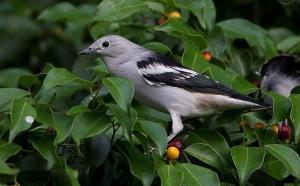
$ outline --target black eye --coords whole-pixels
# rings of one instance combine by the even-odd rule
[[[108,47],[109,46],[109,42],[108,41],[104,41],[102,44],[103,47]]]

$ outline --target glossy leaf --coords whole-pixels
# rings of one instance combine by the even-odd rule
[[[270,94],[272,98],[273,102],[273,117],[271,121],[272,125],[273,123],[277,123],[283,121],[288,115],[291,104],[289,100],[289,99],[284,96],[280,95],[276,93],[271,92]]]
[[[121,152],[127,159],[129,162],[131,173],[135,176],[141,180],[144,186],[150,186],[154,177],[154,165],[152,161],[144,156],[137,148],[128,142],[123,141],[125,142],[119,142],[117,143],[117,147]]]
[[[105,85],[114,99],[121,108],[125,111],[127,111],[130,106],[131,102],[133,98],[134,92],[134,88],[133,83],[129,80],[121,78],[115,77],[109,77],[102,80],[104,85]]]
[[[63,113],[58,112],[54,112],[50,109],[48,108],[44,108],[40,107],[37,111],[37,121],[45,125],[54,129],[55,129],[56,133],[56,137],[54,143],[55,146],[64,141],[71,133],[73,126],[72,119],[73,118],[69,117]]]
[[[10,109],[11,105],[13,99],[18,99],[25,96],[29,95],[30,93],[24,90],[16,88],[0,88],[0,112],[2,111],[6,111]]]
[[[298,36],[290,36],[292,37],[288,37],[283,40],[277,44],[277,49],[280,51],[288,53],[298,53],[300,50],[300,37]]]
[[[32,140],[30,141],[33,146],[40,154],[43,158],[47,160],[47,167],[48,169],[57,168],[62,168],[63,166],[63,162],[60,160],[55,152],[55,150],[53,144],[54,140],[51,138],[46,138],[39,141]]]
[[[10,168],[5,162],[8,158],[18,153],[21,149],[21,147],[15,144],[3,143],[1,143],[0,146],[0,175],[3,174],[7,174],[12,175],[17,173],[19,171],[16,169]]]
[[[43,20],[53,21],[68,20],[74,20],[76,21],[85,19],[86,20],[90,20],[92,16],[92,10],[88,11],[81,10],[78,8],[69,3],[65,2],[61,3],[59,3],[54,6],[49,8],[45,10],[39,15],[38,19]]]
[[[14,88],[12,87],[17,87],[18,84],[21,76],[29,74],[30,73],[26,70],[17,68],[11,68],[9,69],[1,70],[0,73],[0,86],[3,87],[9,87]],[[11,78],[6,78],[9,77]]]
[[[266,145],[267,151],[280,161],[282,162],[282,163],[286,168],[289,172],[291,174],[297,178],[300,178],[300,158],[298,154],[292,149],[287,146],[280,144],[273,144],[269,145]]]
[[[270,57],[274,55],[276,51],[274,44],[270,39],[267,34],[265,30],[264,30],[260,27],[246,20],[238,18],[232,18],[234,19],[229,19],[218,23],[218,24],[223,30],[225,32],[227,37],[235,39],[246,39],[250,46],[255,46],[260,48],[265,54],[265,55]]]
[[[215,3],[211,0],[174,0],[175,5],[179,8],[187,9],[193,13],[197,18],[201,26],[205,29],[212,30],[212,29],[214,25],[216,16],[216,12],[214,4]]]
[[[165,152],[165,150],[167,146],[167,135],[166,131],[162,126],[157,123],[149,121],[139,121],[140,125],[142,128],[146,133],[154,142],[158,148],[159,152],[160,155],[162,156]]]
[[[158,169],[158,173],[161,180],[161,185],[164,186],[181,186],[183,183],[183,174],[181,170],[171,165],[164,165]]]
[[[114,104],[109,104],[107,105],[112,112],[114,116],[121,125],[123,133],[128,140],[131,140],[131,135],[132,129],[137,120],[137,112],[132,108],[130,108],[129,112],[126,112],[121,109],[121,108]]]
[[[290,98],[291,104],[290,119],[291,117],[292,122],[294,125],[294,129],[295,141],[296,143],[300,143],[300,117],[299,113],[300,105],[300,95],[298,94],[291,94],[289,98]]]
[[[231,164],[230,149],[230,148],[225,139],[222,135],[217,132],[213,131],[208,131],[202,130],[204,131],[197,131],[197,134],[194,133],[190,133],[188,138],[187,139],[188,142],[192,144],[197,143],[201,143],[205,144],[212,150],[215,151],[216,154],[218,154],[218,159],[219,157],[223,164],[224,165],[229,165]],[[230,168],[230,167],[226,167],[228,171]]]
[[[269,154],[267,154],[266,158],[261,168],[265,173],[273,177],[278,180],[281,180],[285,178],[289,175],[289,173],[281,161],[280,161],[273,156]]]
[[[141,12],[148,10],[148,8],[146,4],[143,0],[105,0],[101,2],[97,8],[96,15],[94,18],[96,20],[113,21],[117,21],[128,17],[136,13]]]
[[[27,102],[25,98],[20,98],[22,99],[17,99],[13,101],[11,113],[11,128],[9,134],[9,142],[12,142],[13,140],[19,133],[24,131],[30,128],[32,125],[36,117],[36,112],[34,108]]]
[[[85,113],[80,114],[74,118],[73,123],[73,127],[71,135],[75,142],[79,145],[81,139],[90,137],[95,136],[104,132],[108,129],[111,125],[109,118],[105,115],[100,115],[102,114],[96,113],[87,112]]]
[[[150,42],[143,45],[143,46],[148,49],[152,50],[158,53],[164,53],[168,52],[172,53],[171,49],[169,47],[162,43],[158,42]]]
[[[43,85],[44,91],[48,91],[48,90],[57,86],[58,86],[68,85],[72,83],[76,83],[79,85],[77,86],[87,87],[92,86],[92,83],[90,81],[84,80],[72,74],[65,69],[61,68],[52,68],[48,73],[44,81]]]
[[[76,115],[81,113],[90,112],[90,109],[87,107],[83,105],[77,105],[73,107],[68,110],[68,115]]]
[[[213,185],[217,186],[221,184],[220,183],[218,177],[216,173],[209,169],[192,164],[184,163],[183,163],[175,165],[182,171],[184,178],[183,185],[203,186],[209,185]]]
[[[236,146],[231,149],[232,158],[235,165],[237,169],[239,177],[239,181],[241,185],[245,185],[247,182],[252,173],[259,169],[262,165],[264,160],[265,154],[265,150],[262,148],[248,147],[240,146]]]
[[[191,145],[184,149],[184,152],[186,152],[192,156],[208,164],[209,165],[214,167],[221,171],[223,171],[231,173],[232,172],[230,172],[232,168],[228,162],[223,158],[222,154],[219,154],[218,151],[208,144],[202,143],[195,143]]]

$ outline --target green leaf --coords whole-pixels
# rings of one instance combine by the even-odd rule
[[[248,42],[250,46],[254,47],[254,46],[259,48],[260,49],[261,49],[265,56],[271,57],[276,54],[276,49],[273,42],[271,40],[264,29],[259,26],[252,23],[244,19],[236,18],[232,18],[234,19],[228,19],[224,21],[218,23],[218,24],[223,30],[225,34],[228,38],[235,39],[244,39]]]
[[[77,105],[69,109],[67,113],[69,114],[67,115],[73,116],[71,115],[75,115],[86,112],[90,112],[90,109],[87,107],[83,105]]]
[[[52,88],[58,86],[68,85],[72,83],[75,83],[79,85],[80,86],[87,87],[85,88],[92,86],[93,84],[92,82],[82,79],[72,74],[65,69],[61,68],[54,68],[50,70],[45,78],[43,85],[44,91],[47,91]]]
[[[206,42],[203,35],[195,30],[180,19],[174,19],[170,18],[167,22],[160,26],[158,26],[154,28],[155,30],[165,32],[174,37],[180,38],[183,42],[185,50],[182,60],[182,64],[192,69],[195,69],[196,64],[199,60],[195,60],[200,57],[201,52],[205,47],[206,49]]]
[[[272,144],[276,142],[277,138],[277,137],[273,131],[272,130],[260,129],[255,129],[255,133],[257,137],[258,141],[261,147],[262,146],[269,144]]]
[[[277,44],[277,48],[279,51],[291,53],[299,53],[300,51],[300,37],[298,36],[292,36],[288,37]]]
[[[212,185],[216,186],[220,185],[220,183],[217,174],[209,169],[192,164],[184,163],[180,163],[182,164],[176,164],[176,167],[183,171],[184,178],[183,185],[187,185],[200,186]]]
[[[282,163],[291,174],[297,178],[300,178],[300,158],[298,154],[292,149],[285,145],[277,144],[273,144],[269,145],[266,145],[267,151],[280,161],[282,162]]]
[[[213,30],[209,33],[207,41],[208,47],[208,51],[210,51],[213,55],[213,57],[220,59],[221,59],[223,54],[224,54],[226,47],[225,39],[224,34],[222,30],[219,26],[215,26]]]
[[[21,132],[26,130],[30,128],[34,121],[36,117],[36,112],[34,108],[27,102],[25,98],[20,98],[22,99],[17,99],[13,101],[11,113],[11,128],[9,134],[9,142],[11,143],[16,136]]]
[[[1,142],[0,147],[0,161],[6,161],[9,157],[14,155],[18,153],[21,149],[22,148],[18,145],[11,143]]]
[[[152,161],[148,158],[147,158],[135,147],[128,142],[124,141],[125,142],[119,142],[116,144],[118,149],[120,150],[122,154],[126,157],[129,162],[131,172],[133,175],[141,180],[144,186],[150,186],[154,177],[155,170],[154,169],[154,165]]]
[[[253,84],[244,79],[245,78],[239,77],[234,77],[236,78],[232,79],[231,83],[231,87],[236,90],[244,94],[248,94],[253,92],[257,90],[257,87]]]
[[[73,186],[80,186],[80,185],[77,179],[78,177],[78,171],[74,169],[69,168],[71,167],[66,166],[65,169],[66,174],[69,180],[68,180],[70,185]]]
[[[111,144],[110,141],[106,135],[106,133],[104,133],[99,135],[98,135],[91,138],[90,140],[90,144],[85,150],[85,154],[86,160],[89,166],[91,172],[96,170],[97,168],[103,164],[110,153],[111,148]]]
[[[123,78],[115,77],[109,77],[102,80],[104,85],[105,85],[114,99],[117,103],[123,110],[127,112],[133,98],[134,94],[134,88],[133,83],[129,80]]]
[[[12,175],[17,174],[18,170],[16,169],[10,168],[5,162],[8,158],[18,153],[21,149],[21,147],[15,144],[4,143],[0,142],[0,175],[5,174]]]
[[[164,165],[158,169],[158,173],[161,180],[161,185],[164,186],[182,186],[183,180],[183,175],[182,171],[175,167],[170,165]]]
[[[292,107],[291,105],[290,117],[294,126],[295,143],[300,143],[300,117],[299,113],[300,107],[300,95],[298,94],[291,94],[289,98],[291,102]]]
[[[236,146],[231,149],[232,158],[235,165],[237,169],[239,177],[239,180],[241,185],[245,185],[247,182],[252,173],[259,169],[262,165],[264,160],[265,154],[265,150],[262,148],[248,147],[240,146]]]
[[[230,152],[230,148],[225,139],[222,135],[217,132],[213,131],[209,131],[203,130],[205,131],[197,131],[197,134],[193,133],[190,133],[187,139],[187,141],[191,144],[197,143],[201,143],[206,145],[206,150],[209,149],[208,152],[214,151],[217,156],[213,158],[219,159],[222,163],[222,165],[224,168],[226,167],[228,171],[232,171],[231,162]],[[206,163],[212,163],[210,162],[209,162],[207,158],[205,161],[204,157],[208,158],[204,151],[202,155],[203,156],[200,160],[205,162]],[[214,157],[212,153],[210,158]],[[193,149],[189,149],[191,153],[191,151]],[[200,158],[200,155],[197,157]],[[195,155],[194,153],[191,155]]]
[[[167,134],[165,128],[160,125],[157,123],[149,121],[139,121],[140,125],[142,128],[146,133],[154,142],[157,146],[159,151],[159,154],[162,156],[165,152],[165,150],[167,146]]]
[[[37,121],[49,127],[54,128],[57,134],[56,133],[56,137],[54,143],[55,146],[60,143],[64,141],[69,135],[71,133],[73,126],[72,119],[73,118],[69,117],[63,113],[59,112],[54,112],[49,108],[44,108],[40,107],[37,111]]]
[[[117,21],[128,17],[134,14],[148,10],[148,8],[146,4],[143,0],[103,0],[99,5],[97,8],[96,15],[93,19],[99,21],[99,20],[110,21]]]
[[[6,111],[10,109],[11,107],[11,103],[13,99],[18,99],[25,96],[29,95],[30,93],[24,90],[15,88],[1,88],[0,91],[0,112]]]
[[[232,168],[230,164],[223,158],[222,154],[218,154],[220,153],[213,147],[208,144],[202,143],[195,143],[191,145],[184,149],[184,152],[186,152],[192,156],[204,162],[209,165],[214,167],[223,172],[226,171],[224,172],[232,173]]]
[[[87,112],[78,115],[74,118],[73,122],[72,137],[77,144],[79,145],[81,139],[90,137],[95,136],[104,132],[111,126],[110,120],[108,116],[102,114],[102,115],[98,113],[93,113]]]
[[[137,112],[132,108],[129,109],[129,112],[126,112],[121,109],[118,105],[114,104],[109,104],[107,105],[114,115],[118,121],[121,125],[123,133],[128,140],[131,140],[131,135],[132,129],[137,120]]]
[[[50,138],[44,138],[43,140],[37,141],[31,139],[30,142],[33,146],[35,150],[36,149],[44,159],[46,159],[48,163],[47,167],[48,169],[57,168],[61,168],[63,167],[63,163],[58,157],[56,153],[53,145],[54,141],[54,139]]]
[[[162,43],[158,42],[150,42],[143,45],[143,46],[148,49],[149,49],[158,53],[164,53],[168,52],[172,53],[171,49],[169,47]]]
[[[157,12],[163,14],[165,13],[165,9],[163,4],[158,2],[152,1],[153,2],[149,1],[146,1],[145,3],[148,7],[149,9],[155,12]]]
[[[65,2],[61,3],[59,3],[52,7],[48,8],[41,13],[38,17],[39,20],[57,21],[64,20],[74,20],[72,21],[87,20],[85,21],[91,20],[93,11],[92,10],[88,11],[84,11],[84,8],[79,9],[79,8],[74,7],[72,4]]]
[[[17,68],[11,68],[9,69],[1,70],[0,73],[0,86],[3,87],[17,87],[18,85],[19,80],[22,75],[27,75],[30,73],[26,70]],[[10,78],[7,78],[8,77]]]
[[[286,97],[273,92],[270,93],[270,94],[272,98],[273,102],[273,117],[271,121],[268,123],[277,123],[283,121],[288,115],[291,104],[288,98]]]
[[[216,16],[216,12],[214,4],[215,3],[211,0],[174,0],[174,4],[179,8],[187,9],[188,10],[192,12],[197,18],[201,26],[205,29],[212,30],[212,29],[214,25]]]
[[[281,180],[285,178],[289,175],[289,173],[281,161],[280,161],[273,156],[269,154],[268,153],[263,164],[261,168],[265,173],[273,177],[278,180]]]

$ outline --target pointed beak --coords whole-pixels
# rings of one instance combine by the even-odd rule
[[[94,54],[97,52],[95,50],[89,47],[89,48],[84,49],[78,52],[78,55],[87,55]]]

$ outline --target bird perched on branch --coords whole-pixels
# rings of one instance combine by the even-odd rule
[[[188,69],[152,51],[134,43],[120,36],[114,35],[109,35],[100,38],[87,48],[79,52],[80,55],[96,54],[101,56],[107,68],[112,75],[127,78],[133,82],[135,89],[135,94],[134,96],[136,100],[158,110],[169,113],[172,119],[172,133],[168,137],[168,142],[183,130],[182,118],[188,118],[199,117],[230,109],[253,108],[263,108],[267,105],[262,104],[255,100],[247,96],[241,94],[202,74]]]

